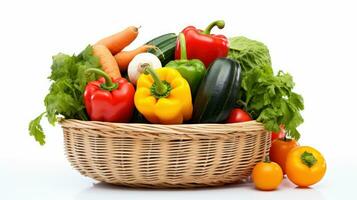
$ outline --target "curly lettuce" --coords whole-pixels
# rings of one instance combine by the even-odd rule
[[[51,84],[49,91],[44,100],[46,111],[41,114],[30,122],[28,130],[31,136],[34,136],[35,140],[39,142],[41,145],[45,144],[45,135],[40,123],[43,116],[46,116],[50,124],[55,125],[60,116],[69,119],[73,119],[88,120],[84,104],[83,97],[85,87],[88,82],[96,79],[95,75],[91,75],[85,74],[85,70],[89,68],[99,68],[100,66],[98,57],[93,56],[92,47],[88,46],[78,55],[68,55],[60,53],[52,57],[53,61],[51,68],[51,74],[49,77]]]
[[[303,99],[301,95],[297,94],[293,90],[295,84],[291,75],[280,71],[276,74],[274,74],[271,62],[271,58],[267,47],[263,43],[243,37],[234,37],[230,39],[230,50],[228,56],[229,57],[239,62],[242,68],[242,82],[238,97],[237,103],[247,111],[256,120],[263,123],[266,129],[270,131],[278,132],[282,124],[284,125],[287,135],[297,140],[300,138],[300,134],[296,127],[303,123],[303,118],[300,112],[304,109]]]

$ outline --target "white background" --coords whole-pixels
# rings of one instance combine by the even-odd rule
[[[356,134],[356,83],[357,33],[356,28],[357,8],[353,1],[223,1],[141,1],[45,1],[23,1],[14,0],[0,3],[0,67],[1,71],[0,88],[0,135],[0,200],[15,199],[67,199],[200,199],[249,199],[253,198],[266,199],[353,199],[354,187],[357,177]],[[310,145],[320,150],[325,156],[328,166],[327,174],[323,180],[309,189],[297,189],[286,179],[276,192],[262,192],[254,190],[251,184],[232,185],[219,188],[187,190],[147,190],[108,186],[82,176],[71,168],[64,155],[62,131],[60,127],[51,127],[43,120],[47,138],[46,146],[40,146],[27,133],[28,122],[44,110],[43,99],[50,84],[46,78],[50,72],[51,56],[59,52],[71,54],[80,52],[87,44],[92,43],[104,36],[118,31],[129,25],[141,25],[140,34],[130,48],[135,47],[156,36],[169,32],[177,32],[189,24],[204,28],[207,24],[216,19],[225,19],[226,27],[222,32],[214,28],[213,33],[222,33],[228,36],[243,35],[263,42],[269,47],[274,67],[291,73],[296,83],[296,91],[304,96],[306,109],[303,113],[306,122],[299,128],[302,134],[301,144]]]

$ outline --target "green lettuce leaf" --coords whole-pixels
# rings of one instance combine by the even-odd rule
[[[243,70],[243,72],[247,71],[251,69],[263,66],[271,66],[271,60],[268,48],[262,43],[254,40],[252,40],[242,36],[238,36],[240,37],[234,37],[229,39],[230,51],[229,49],[228,57],[238,61],[240,64]]]
[[[295,84],[291,75],[280,71],[276,74],[274,74],[268,49],[263,43],[243,37],[234,37],[230,39],[230,48],[228,57],[233,59],[240,63],[242,70],[242,81],[237,102],[239,106],[244,107],[247,112],[256,120],[263,123],[266,129],[270,131],[278,132],[281,124],[285,125],[285,130],[289,136],[298,140],[300,138],[300,134],[297,129],[298,126],[304,122],[300,112],[304,107],[302,95],[292,92]]]
[[[49,91],[44,100],[46,111],[30,122],[29,129],[30,135],[34,136],[36,140],[41,144],[45,144],[45,136],[40,123],[42,117],[46,116],[50,124],[55,125],[57,122],[59,117],[63,117],[69,119],[73,119],[88,120],[83,100],[83,96],[86,84],[90,81],[96,80],[95,74],[85,74],[85,70],[91,68],[100,68],[99,59],[93,55],[93,51],[91,46],[87,46],[79,55],[68,55],[60,53],[52,57],[53,62],[51,68],[51,75],[48,77],[51,81],[51,85]]]
[[[45,144],[45,137],[42,126],[40,124],[42,117],[47,113],[45,112],[44,112],[41,114],[29,123],[29,127],[28,128],[30,135],[34,137],[36,141],[38,141],[41,145]]]

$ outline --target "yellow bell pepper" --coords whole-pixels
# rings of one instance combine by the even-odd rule
[[[180,124],[192,117],[193,108],[190,87],[188,83],[180,74],[176,69],[170,68],[160,68],[155,70],[150,66],[145,68],[145,72],[149,74],[141,74],[137,82],[137,89],[135,93],[134,100],[135,105],[138,111],[151,123],[170,124]]]

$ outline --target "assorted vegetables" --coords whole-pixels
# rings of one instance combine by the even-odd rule
[[[320,181],[324,176],[326,172],[326,162],[320,151],[308,146],[300,146],[293,140],[285,141],[278,139],[276,139],[271,148],[275,150],[270,152],[270,156],[275,158],[277,162],[270,161],[269,156],[266,157],[266,161],[258,163],[254,168],[252,174],[253,181],[257,189],[262,190],[273,190],[277,189],[281,182],[284,174],[286,173],[288,179],[299,187],[302,188],[308,187]]]
[[[175,59],[175,50],[176,46],[177,36],[175,33],[169,33],[156,37],[145,44],[150,45],[157,47],[157,49],[156,48],[150,49],[149,48],[148,52],[153,54],[157,56],[160,60],[162,65],[164,66],[169,62]],[[159,49],[159,51],[157,50],[158,49]]]
[[[129,64],[133,59],[133,58],[139,54],[148,52],[150,49],[155,48],[155,46],[149,45],[143,45],[131,51],[122,51],[118,53],[114,56],[119,68],[122,72],[125,72],[127,69]]]
[[[179,60],[171,61],[164,67],[169,67],[174,68],[180,72],[180,73],[188,82],[189,83],[192,95],[195,96],[197,90],[200,83],[202,79],[205,75],[206,71],[205,65],[198,59],[187,60],[186,47],[185,36],[181,33],[179,36],[179,42],[181,45],[180,50],[181,48],[181,59]]]
[[[293,91],[295,85],[291,75],[282,71],[274,73],[268,48],[263,43],[240,36],[228,39],[225,35],[214,35],[210,33],[213,27],[224,28],[224,20],[213,21],[204,31],[191,26],[185,27],[178,36],[174,33],[163,34],[131,50],[125,50],[138,36],[139,28],[131,26],[115,34],[102,39],[93,45],[89,45],[78,55],[59,54],[53,57],[50,79],[51,85],[44,101],[46,110],[29,123],[29,132],[42,146],[45,142],[45,136],[40,123],[44,115],[52,126],[63,118],[72,119],[125,123],[149,123],[170,124],[193,123],[237,123],[255,120],[264,124],[266,130],[273,132],[270,157],[255,166],[252,176],[256,188],[262,190],[274,190],[279,186],[285,173],[292,182],[301,187],[306,187],[316,183],[325,175],[326,164],[322,155],[316,150],[310,147],[299,147],[297,141],[301,137],[297,127],[304,121],[300,113],[304,108],[303,97]]]

